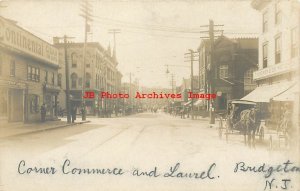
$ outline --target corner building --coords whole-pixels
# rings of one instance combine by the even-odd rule
[[[58,57],[58,50],[50,44],[22,28],[17,25],[15,21],[0,17],[0,119],[3,125],[7,122],[33,122],[40,121],[40,108],[43,103],[46,105],[46,120],[52,120],[56,119],[59,89],[57,85]]]

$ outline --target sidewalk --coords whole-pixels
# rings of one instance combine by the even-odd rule
[[[85,123],[89,123],[91,121],[79,121],[74,123],[70,123],[68,124],[63,118],[63,121],[60,120],[56,121],[47,121],[43,123],[39,122],[35,123],[31,123],[25,124],[22,122],[10,123],[4,122],[0,122],[0,139],[10,137],[23,135],[45,131],[54,129],[59,128],[76,125]]]

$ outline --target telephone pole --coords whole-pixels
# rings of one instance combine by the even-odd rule
[[[65,35],[62,37],[55,37],[58,39],[63,39],[64,45],[64,51],[65,67],[66,84],[66,99],[65,97],[66,105],[67,119],[67,123],[71,123],[71,116],[70,109],[71,111],[70,104],[70,95],[69,78],[69,66],[67,56],[67,47],[68,39],[71,39],[75,37],[69,37]]]
[[[109,29],[108,33],[110,34],[114,34],[113,35],[114,42],[113,55],[116,60],[116,34],[121,33],[121,30],[119,29]]]
[[[195,58],[193,57],[198,57],[198,52],[195,52],[192,50],[190,48],[188,53],[185,53],[186,56],[187,54],[190,58],[191,59],[186,61],[190,62],[188,61],[190,61],[191,65],[191,72],[190,77],[191,85],[190,83],[191,89],[191,93],[193,94],[194,89],[193,84],[194,79],[193,76],[193,62],[198,60],[193,59]],[[195,103],[193,103],[194,101],[192,96],[191,101],[191,117],[193,121],[194,119],[193,104]]]
[[[200,37],[209,39],[210,43],[210,61],[207,66],[208,71],[209,69],[208,76],[208,90],[210,94],[214,93],[215,91],[213,80],[213,75],[216,73],[214,72],[216,69],[217,73],[217,77],[219,73],[218,68],[218,67],[214,62],[214,39],[215,37],[219,37],[223,35],[223,30],[215,30],[214,27],[218,27],[223,26],[225,25],[215,25],[213,20],[209,20],[209,25],[204,25],[200,27],[207,27],[210,29],[207,31],[202,31],[199,33],[208,33],[209,36],[207,37]],[[215,124],[215,106],[213,102],[214,101],[210,99],[209,102],[210,120],[210,124]],[[221,35],[217,36],[214,34],[217,32],[221,32]]]
[[[93,21],[91,12],[92,12],[91,6],[93,6],[87,1],[89,0],[84,0],[81,5],[80,8],[81,12],[80,16],[84,18],[85,22],[84,35],[84,39],[83,58],[83,70],[82,89],[82,107],[81,111],[82,115],[82,121],[85,121],[86,119],[86,110],[85,101],[83,97],[85,91],[86,81],[86,73],[85,69],[86,65],[86,59],[87,33],[90,32],[90,26],[89,22],[91,22]]]

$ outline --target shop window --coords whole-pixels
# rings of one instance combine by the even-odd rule
[[[298,56],[299,47],[298,40],[298,32],[297,28],[295,28],[291,30],[291,57],[293,58],[297,56]]]
[[[220,65],[219,70],[219,78],[228,78],[228,65]]]
[[[40,96],[36,95],[31,94],[33,95],[29,95],[30,101],[30,113],[38,113],[39,111],[39,97]]]
[[[57,83],[57,84],[60,88],[62,85],[62,74],[58,74]]]
[[[78,60],[77,55],[76,53],[72,53],[71,57],[72,65],[71,64],[72,68],[76,68],[77,66],[77,58]]]
[[[76,88],[77,86],[77,78],[78,78],[76,73],[72,73],[71,76],[71,88]]]
[[[15,60],[11,60],[10,65],[10,76],[14,77],[15,75],[16,66],[15,65]]]
[[[86,73],[86,82],[85,86],[86,88],[90,88],[91,82],[91,77],[90,73]]]
[[[263,46],[263,68],[266,68],[268,65],[268,43],[265,43]]]
[[[268,30],[268,17],[267,19],[268,15],[268,12],[265,12],[263,15],[263,32],[267,32]]]
[[[281,36],[277,36],[276,38],[275,36],[275,64],[277,64],[281,62]]]

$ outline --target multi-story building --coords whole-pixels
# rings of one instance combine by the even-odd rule
[[[199,70],[200,78],[199,76],[200,89],[204,89],[204,93],[213,93],[217,94],[217,98],[214,101],[214,106],[216,110],[222,110],[226,109],[228,100],[239,99],[256,88],[252,77],[253,71],[257,70],[258,58],[258,39],[251,37],[243,37],[229,38],[222,36],[215,40],[214,45],[213,63],[211,63],[210,48],[210,41],[206,40],[202,41],[198,49],[200,55]]]
[[[58,59],[58,50],[50,44],[17,25],[15,22],[0,16],[0,111],[1,121],[16,122],[32,122],[41,120],[40,108],[43,103],[46,107],[46,119],[56,119],[59,89],[57,85]]]
[[[79,111],[82,106],[83,100],[85,103],[87,114],[94,115],[104,116],[106,113],[111,112],[117,103],[115,99],[101,99],[101,92],[118,93],[120,92],[122,74],[117,70],[118,63],[115,58],[111,53],[110,48],[106,49],[96,42],[88,42],[86,48],[86,54],[85,67],[83,63],[84,43],[67,43],[67,60],[69,67],[69,77],[70,97],[71,107],[77,107],[79,114]],[[67,90],[66,89],[65,60],[65,52],[64,43],[60,43],[59,39],[54,38],[54,44],[59,50],[59,84],[62,90]],[[95,92],[95,97],[90,99],[83,99],[83,88],[85,92],[90,91]],[[65,97],[65,92],[63,92],[60,97],[60,107],[66,108]],[[82,81],[85,77],[85,82]],[[85,76],[83,75],[85,70]]]
[[[299,34],[300,12],[300,2],[296,0],[289,0],[291,1],[281,0],[268,1],[260,0],[253,0],[251,4],[253,8],[261,13],[261,32],[259,38],[259,67],[258,71],[254,72],[253,76],[258,86],[257,88],[243,99],[253,100],[257,102],[266,103],[271,114],[271,121],[275,122],[279,120],[283,111],[279,112],[285,103],[295,101],[295,99],[299,105],[299,96],[295,90],[298,89],[297,81],[299,81]],[[284,91],[286,93],[280,96]],[[291,103],[288,105],[296,105]]]

